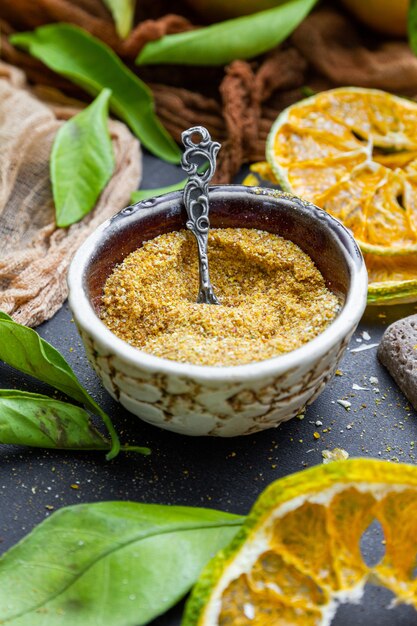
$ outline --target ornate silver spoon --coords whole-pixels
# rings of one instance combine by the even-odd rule
[[[197,302],[209,304],[220,304],[215,295],[210,281],[207,251],[208,241],[208,235],[210,227],[209,218],[209,207],[208,186],[216,167],[216,157],[221,145],[211,140],[208,130],[200,125],[187,130],[182,133],[182,139],[185,149],[182,159],[181,164],[185,172],[189,174],[189,179],[184,189],[184,203],[187,211],[188,219],[186,226],[195,236],[197,241],[199,258],[199,271],[200,285]],[[197,156],[208,162],[208,166],[204,173],[198,173],[199,164],[194,160]],[[193,135],[200,135],[201,140],[195,144],[192,139]]]

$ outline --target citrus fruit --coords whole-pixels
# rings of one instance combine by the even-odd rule
[[[329,626],[339,604],[361,599],[367,580],[385,587],[396,595],[396,601],[417,608],[417,581],[414,576],[417,552],[417,467],[367,459],[354,459],[315,467],[279,480],[269,486],[256,503],[242,528],[229,546],[215,557],[204,570],[188,601],[182,626]],[[361,555],[360,540],[375,519],[380,523],[385,537],[385,554],[377,565],[368,566]]]
[[[365,24],[381,32],[394,35],[405,36],[407,31],[407,17],[409,0],[342,0],[343,4],[361,21]]]
[[[272,126],[267,142],[267,158],[276,179],[283,188],[316,204],[343,222],[353,233],[363,252],[374,255],[397,256],[415,255],[417,251],[417,103],[381,91],[361,88],[347,87],[323,92],[294,104],[283,111]],[[387,263],[378,261],[380,279],[386,266],[387,274],[379,283],[374,303],[382,299],[382,281],[391,291],[391,301],[405,301],[404,291],[410,299],[410,289],[414,290],[417,299],[417,288],[404,282],[417,279],[417,274],[409,273],[413,264],[403,259]],[[407,276],[401,277],[401,268],[405,263],[408,268]],[[393,267],[397,264],[399,268],[395,279],[391,280]],[[368,267],[372,264],[372,257],[368,257]]]
[[[267,159],[282,186],[325,209],[350,228],[364,251],[387,255],[417,252],[417,103],[381,91],[350,87],[325,91],[297,103],[284,110],[273,125],[267,142]]]
[[[369,279],[368,288],[368,303],[380,305],[413,302],[417,300],[417,254],[413,254],[397,256],[383,256],[371,254],[364,254],[364,257],[368,272]]]

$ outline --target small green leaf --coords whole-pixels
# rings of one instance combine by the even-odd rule
[[[88,413],[83,409],[74,405],[56,400],[39,394],[6,389],[0,391],[0,443],[59,449],[94,450],[108,450],[111,444],[92,424]]]
[[[104,89],[98,97],[88,107],[66,122],[57,132],[51,154],[50,167],[52,186],[56,215],[56,222],[59,227],[67,227],[80,220],[92,210],[98,197],[111,177],[113,172],[115,163],[112,143],[108,129],[108,104],[111,93],[109,89]]]
[[[179,190],[183,189],[188,180],[187,178],[183,180],[168,186],[159,188],[151,189],[141,189],[137,191],[132,192],[131,197],[131,202],[134,203],[154,197],[155,197]]]
[[[103,0],[105,4],[112,14],[114,21],[115,21],[116,31],[121,38],[126,38],[132,29],[135,9],[136,0]]]
[[[181,154],[178,147],[155,115],[152,92],[137,76],[126,67],[115,53],[101,41],[74,25],[62,23],[43,26],[32,32],[20,33],[11,36],[10,40],[13,44],[26,50],[56,72],[68,78],[94,96],[98,94],[103,88],[111,89],[110,109],[126,122],[148,150],[160,158],[173,163],[179,163]]]
[[[130,502],[104,502],[74,506],[62,509],[43,522],[0,559],[0,622],[20,626],[85,626],[90,623],[99,626],[142,626],[167,610],[186,594],[197,579],[201,570],[214,554],[229,543],[243,522],[245,518],[213,510],[184,507],[139,504]]]
[[[157,64],[161,63],[210,66],[226,64],[236,59],[245,59],[254,57],[267,51],[284,41],[304,19],[315,5],[318,0],[290,0],[280,6],[250,15],[222,22],[203,28],[166,36],[145,45],[136,60],[137,64]]]
[[[417,0],[410,0],[408,12],[408,25],[407,23],[408,30],[408,34],[409,44],[411,48],[415,55],[417,55]]]
[[[102,410],[79,382],[71,367],[60,353],[50,344],[39,336],[34,330],[16,323],[3,312],[0,316],[0,359],[9,365],[46,383],[56,388],[75,400],[85,405],[89,410],[102,418],[108,430],[112,440],[112,448],[106,458],[110,459],[117,455],[120,449],[120,443],[116,432],[109,416]]]

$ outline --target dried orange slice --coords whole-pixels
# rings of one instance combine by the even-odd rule
[[[267,158],[275,175],[283,187],[323,208],[350,228],[364,252],[389,255],[413,253],[417,252],[417,103],[381,91],[349,87],[322,92],[289,107],[278,117],[271,130],[267,145]]]
[[[328,626],[339,604],[360,599],[367,581],[379,584],[394,592],[398,603],[408,604],[417,609],[417,581],[414,575],[417,553],[417,467],[367,459],[354,459],[315,467],[279,480],[268,487],[254,506],[244,525],[229,547],[217,555],[204,570],[188,601],[182,626]],[[379,563],[373,566],[367,565],[361,555],[360,539],[375,519],[379,522],[384,532],[386,544],[385,554]]]
[[[342,221],[353,233],[366,257],[370,275],[370,302],[375,304],[404,302],[417,299],[417,280],[417,273],[412,271],[417,251],[417,103],[377,90],[348,87],[323,92],[295,104],[284,110],[273,125],[267,143],[267,158],[275,179],[284,189],[311,201]],[[374,260],[374,255],[406,258],[393,260]],[[373,270],[380,277],[374,281]],[[384,289],[390,290],[386,299]]]
[[[368,288],[368,304],[385,305],[413,302],[417,301],[417,254],[413,254],[397,256],[385,256],[370,254],[364,254],[364,257],[368,272],[369,279]]]

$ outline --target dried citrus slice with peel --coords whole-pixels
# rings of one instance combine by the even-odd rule
[[[380,305],[413,302],[417,301],[417,254],[412,254],[392,257],[369,254],[364,254],[364,257],[368,272],[369,281],[368,286],[368,303]]]
[[[276,177],[283,188],[321,207],[343,222],[353,233],[363,251],[383,255],[401,255],[417,252],[417,103],[377,90],[348,87],[322,92],[293,105],[283,111],[273,125],[267,143],[267,158]]]
[[[254,506],[244,525],[228,548],[219,553],[204,570],[187,604],[182,626],[329,626],[339,604],[360,599],[367,581],[386,587],[396,595],[396,601],[417,608],[417,580],[414,575],[417,559],[417,467],[367,459],[354,459],[315,467],[276,481],[266,489]],[[375,519],[379,522],[385,534],[385,554],[375,566],[368,566],[361,555],[360,540]]]

